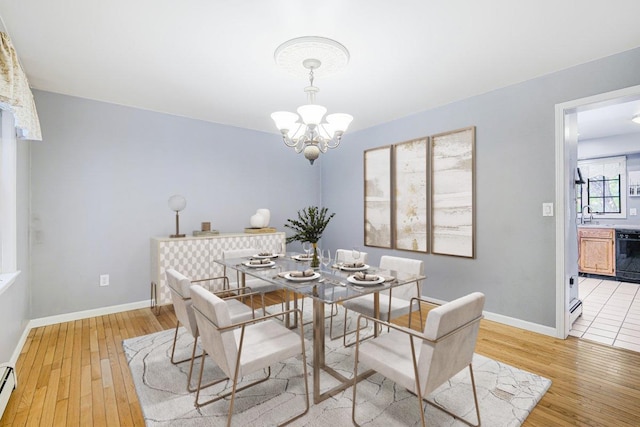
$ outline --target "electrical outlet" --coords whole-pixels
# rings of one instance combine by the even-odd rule
[[[109,284],[109,275],[107,274],[102,274],[104,275],[100,275],[99,282],[99,286],[103,287],[104,286],[108,286]]]
[[[637,214],[637,208],[630,208],[630,216],[636,216]]]

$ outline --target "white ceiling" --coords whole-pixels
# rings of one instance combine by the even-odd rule
[[[355,117],[350,129],[361,129],[640,46],[640,0],[540,0],[533,2],[506,0],[398,0],[324,0],[315,2],[287,0],[0,0],[0,14],[34,88],[225,124],[276,133],[269,115],[275,110],[293,110],[306,101],[302,88],[309,83],[278,69],[273,60],[274,50],[284,41],[309,34],[335,39],[350,49],[350,64],[339,74],[315,80],[321,90],[316,100],[333,112],[348,112]]]

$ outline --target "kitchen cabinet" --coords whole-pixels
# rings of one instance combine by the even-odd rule
[[[615,276],[615,230],[608,228],[579,228],[578,232],[579,244],[579,272],[610,276]]]

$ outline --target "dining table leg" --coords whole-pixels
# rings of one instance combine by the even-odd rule
[[[325,342],[324,319],[324,303],[314,298],[313,303],[313,373],[314,395],[314,403],[319,403],[321,394],[320,391],[320,371],[325,363],[324,350]]]

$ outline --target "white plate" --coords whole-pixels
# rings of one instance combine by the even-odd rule
[[[300,261],[311,261],[313,258],[313,256],[306,257],[305,255],[298,255],[291,257],[295,260]]]
[[[359,271],[366,270],[371,267],[365,263],[362,267],[346,267],[344,266],[340,267],[341,270],[346,271]]]
[[[252,258],[263,259],[272,258],[276,258],[279,256],[276,254],[266,255],[262,255],[256,254],[252,256]]]
[[[251,268],[262,268],[271,267],[275,265],[275,262],[273,261],[268,262],[270,263],[262,264],[252,264],[249,262],[245,262],[244,265]]]
[[[322,275],[319,273],[315,272],[312,276],[300,277],[292,277],[289,273],[285,274],[284,278],[291,281],[300,282],[309,281],[314,280],[320,277]]]
[[[358,280],[353,276],[349,276],[348,278],[347,276],[347,281],[353,284],[355,284],[361,286],[372,286],[380,284],[384,282],[386,278],[378,276],[378,280],[374,281],[364,281]]]

